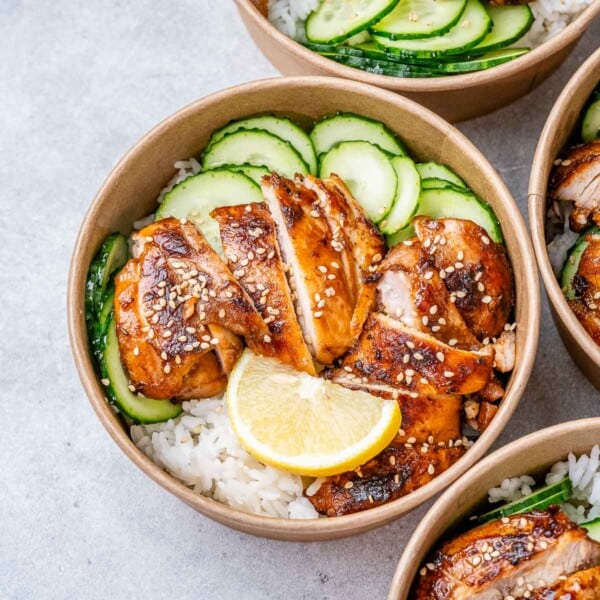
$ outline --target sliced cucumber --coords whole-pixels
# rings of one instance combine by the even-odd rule
[[[384,124],[364,117],[349,113],[342,113],[331,117],[326,118],[315,125],[310,135],[311,140],[318,156],[327,152],[340,142],[353,141],[366,141],[393,155],[406,156],[406,152],[396,137]]]
[[[208,242],[219,254],[223,253],[220,237],[218,223],[209,215],[213,209],[218,207],[262,201],[262,194],[259,186],[251,179],[242,173],[218,169],[204,172],[186,179],[166,194],[155,215],[156,220],[170,217],[190,219],[202,233]]]
[[[300,127],[290,120],[286,118],[267,115],[249,118],[232,122],[212,134],[205,152],[208,152],[213,145],[220,141],[226,136],[241,130],[262,130],[272,134],[290,143],[294,149],[298,152],[308,167],[311,173],[316,174],[317,170],[317,160],[313,146],[308,136]]]
[[[429,179],[439,179],[447,181],[468,191],[468,188],[464,181],[449,168],[447,166],[433,162],[428,162],[426,163],[420,163],[416,165],[418,171],[422,180]]]
[[[93,322],[88,332],[92,349],[96,357],[100,357],[105,344],[105,338],[110,320],[112,316],[113,312],[114,297],[115,291],[112,281],[103,298],[97,318]]]
[[[450,54],[461,54],[475,46],[484,39],[492,27],[492,21],[487,12],[479,0],[468,0],[465,10],[457,24],[445,35],[428,38],[405,40],[392,40],[382,35],[374,34],[373,38],[376,44],[382,47],[385,51],[403,56],[410,56],[424,58],[434,58],[441,55]]]
[[[376,24],[371,27],[371,31],[394,40],[399,39],[422,38],[442,35],[449,31],[459,20],[466,6],[467,0],[402,0],[394,10]]]
[[[318,8],[310,14],[306,22],[306,36],[309,41],[321,43],[338,43],[368,28],[379,21],[396,7],[400,0],[327,0],[321,2]]]
[[[128,246],[127,239],[121,233],[113,233],[107,237],[92,262],[88,272],[85,297],[86,319],[88,326],[88,333],[90,333],[101,312],[105,295],[113,274],[125,264],[128,258]]]
[[[388,248],[392,248],[398,244],[411,238],[415,236],[415,230],[412,225],[408,225],[408,226],[390,235],[386,235],[385,238]]]
[[[392,207],[396,194],[398,179],[389,157],[377,146],[365,141],[350,141],[340,143],[322,157],[319,174],[322,178],[334,173],[343,179],[355,198],[363,208],[371,220],[375,222],[381,221]]]
[[[396,173],[398,182],[395,200],[391,209],[386,216],[380,223],[379,229],[386,234],[392,234],[407,226],[417,209],[420,192],[420,177],[414,162],[408,157],[395,157],[391,159],[391,163]]]
[[[572,485],[570,479],[566,478],[560,482],[540,488],[527,497],[515,501],[501,506],[475,518],[479,523],[484,523],[517,514],[523,514],[537,510],[543,510],[551,505],[560,504],[569,500],[572,494]]]
[[[575,299],[577,295],[574,285],[574,278],[577,273],[582,256],[590,241],[586,239],[588,235],[600,235],[600,228],[596,227],[585,229],[577,239],[575,243],[568,251],[561,273],[561,288],[564,294],[567,299]]]
[[[242,173],[254,181],[258,185],[260,185],[263,177],[271,173],[267,167],[244,164],[242,165],[228,165],[218,168],[220,169]]]
[[[491,207],[471,193],[452,189],[428,189],[421,192],[417,214],[428,216],[435,219],[446,218],[455,218],[471,220],[485,229],[494,242],[501,243],[503,239],[500,225]]]
[[[586,143],[590,142],[600,137],[600,98],[591,104],[587,109],[583,118],[581,132],[582,140]]]
[[[589,537],[594,540],[600,542],[600,517],[586,523],[581,523],[581,527],[585,528],[588,532]]]
[[[286,177],[292,177],[297,173],[308,173],[309,169],[300,155],[290,143],[274,135],[262,130],[241,130],[227,135],[207,149],[203,158],[203,170],[213,169],[228,164],[264,166]]]
[[[458,60],[458,55],[456,61],[446,61],[438,64],[432,67],[437,73],[444,74],[453,74],[473,72],[485,70],[505,63],[515,59],[529,52],[530,48],[509,48],[507,49],[500,49],[491,51],[479,57],[471,58],[464,60]]]
[[[430,178],[421,180],[421,190],[438,189],[449,189],[461,192],[469,191],[450,182],[442,179]]]
[[[393,77],[412,78],[433,77],[440,76],[437,72],[420,65],[405,64],[395,61],[383,61],[370,58],[366,58],[354,56],[333,54],[325,55],[324,56],[341,64],[375,74]]]
[[[129,388],[129,381],[121,362],[115,320],[111,319],[108,325],[106,336],[106,342],[100,362],[101,377],[109,383],[105,387],[108,398],[122,413],[137,423],[153,423],[162,422],[177,417],[182,411],[182,407],[167,400],[161,400],[151,399],[131,392]]]
[[[487,6],[488,12],[493,22],[493,28],[481,42],[476,47],[472,48],[472,52],[486,52],[508,46],[516,42],[524,36],[530,29],[535,19],[532,11],[526,3],[521,5]]]

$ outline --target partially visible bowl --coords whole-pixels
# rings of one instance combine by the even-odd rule
[[[438,500],[427,513],[413,534],[400,559],[387,600],[407,600],[415,578],[425,559],[446,533],[476,513],[478,507],[486,501],[488,490],[498,485],[505,478],[526,475],[544,475],[554,463],[564,460],[570,451],[576,454],[588,453],[600,439],[600,417],[573,421],[547,428],[521,438],[492,453],[452,485]]]
[[[85,390],[101,422],[125,454],[142,470],[163,487],[200,512],[219,522],[248,533],[282,539],[310,541],[337,538],[363,532],[390,521],[418,506],[442,490],[481,458],[504,428],[515,409],[525,388],[534,361],[537,345],[540,306],[538,281],[533,254],[521,214],[504,183],[482,154],[458,131],[433,113],[398,95],[363,84],[331,78],[309,77],[265,80],[228,89],[191,104],[165,120],[138,142],[125,156],[105,181],[84,219],[72,258],[68,289],[68,319],[72,351]],[[84,314],[84,288],[90,262],[106,235],[116,230],[129,234],[133,222],[155,210],[157,194],[173,175],[173,162],[196,154],[206,145],[211,132],[232,120],[250,115],[268,112],[288,116],[308,126],[317,119],[339,111],[357,113],[385,123],[401,136],[414,157],[445,163],[463,178],[476,193],[490,203],[502,224],[507,248],[514,270],[516,287],[517,361],[498,412],[487,429],[473,446],[458,462],[427,485],[405,497],[368,511],[347,516],[306,521],[272,518],[244,513],[197,494],[161,469],[133,444],[124,425],[107,403],[89,353]]]
[[[568,141],[580,117],[583,108],[593,90],[600,81],[600,48],[582,65],[569,82],[556,102],[549,116],[539,141],[532,166],[529,188],[529,208],[530,224],[535,252],[544,283],[550,302],[553,317],[565,346],[581,370],[596,388],[600,389],[600,348],[587,333],[575,316],[565,298],[552,268],[547,249],[546,230],[546,220],[548,205],[547,190],[554,162]]]
[[[486,114],[502,107],[529,93],[559,67],[573,49],[580,38],[596,16],[600,15],[600,2],[596,1],[585,10],[578,18],[552,39],[525,55],[506,64],[483,71],[467,74],[436,78],[407,79],[374,74],[340,64],[309,50],[277,30],[265,17],[257,7],[257,0],[235,0],[241,16],[250,34],[260,49],[273,65],[285,75],[323,75],[340,77],[370,84],[405,95],[432,110],[451,122],[457,122]]]

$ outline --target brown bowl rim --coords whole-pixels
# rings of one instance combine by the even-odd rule
[[[483,155],[462,133],[431,111],[395,93],[358,82],[330,77],[309,76],[265,79],[228,88],[195,101],[163,120],[129,149],[106,178],[84,217],[71,259],[67,291],[67,316],[70,342],[75,364],[87,396],[102,424],[123,452],[147,475],[164,488],[200,512],[222,524],[253,534],[287,540],[310,541],[339,538],[363,532],[386,523],[415,508],[442,490],[480,459],[500,434],[512,415],[524,391],[534,363],[539,333],[540,295],[534,256],[523,218],[511,194],[499,175]],[[136,447],[120,424],[106,401],[88,351],[83,306],[84,275],[77,277],[76,272],[101,202],[124,173],[130,160],[144,153],[146,147],[165,130],[212,103],[228,101],[237,94],[252,90],[263,92],[278,87],[301,90],[308,86],[323,89],[334,86],[345,93],[365,95],[375,101],[383,100],[409,115],[420,115],[441,132],[464,153],[477,159],[482,178],[490,182],[497,191],[499,200],[510,216],[510,226],[522,242],[517,253],[512,257],[514,269],[519,264],[532,277],[526,277],[519,301],[523,306],[523,322],[527,330],[518,358],[518,366],[511,377],[511,387],[495,418],[471,449],[456,463],[429,484],[410,494],[384,505],[358,513],[334,518],[299,520],[260,516],[236,510],[202,495],[197,494],[161,469]]]
[[[551,442],[558,434],[574,436],[591,428],[600,429],[600,416],[569,421],[541,429],[513,441],[505,445],[486,457],[457,480],[443,493],[427,512],[413,533],[402,554],[394,575],[388,596],[388,600],[398,600],[402,594],[407,594],[411,587],[418,568],[422,564],[420,559],[417,564],[415,559],[422,551],[420,540],[424,539],[428,533],[435,529],[440,516],[454,510],[457,499],[468,491],[473,483],[500,464],[519,454],[526,452],[528,448],[546,442]],[[438,540],[444,532],[437,536]]]
[[[334,76],[357,81],[402,92],[439,92],[461,90],[465,88],[483,86],[489,83],[509,78],[521,71],[545,61],[547,57],[561,51],[583,35],[592,22],[600,13],[600,2],[596,2],[587,7],[578,17],[554,37],[522,56],[506,63],[486,70],[465,74],[434,78],[401,78],[374,74],[340,64],[321,56],[298,43],[276,29],[250,0],[235,0],[238,7],[263,33],[280,44],[282,51],[308,63]]]
[[[572,99],[581,85],[589,80],[592,75],[600,71],[600,48],[586,60],[569,81],[554,105],[548,117],[538,143],[532,165],[529,186],[529,218],[533,244],[538,264],[547,293],[558,318],[565,326],[576,342],[585,352],[588,358],[600,369],[600,346],[595,343],[575,316],[565,299],[549,259],[545,238],[545,220],[548,180],[543,177],[544,166],[548,160],[554,161],[557,157],[548,155],[561,124],[572,103]]]

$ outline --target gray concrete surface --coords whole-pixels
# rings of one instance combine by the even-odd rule
[[[99,3],[70,0],[0,0],[0,180],[2,185],[0,299],[0,597],[13,599],[252,598],[292,599],[309,598],[384,598],[402,548],[426,507],[382,529],[352,539],[322,544],[294,544],[258,539],[225,529],[191,510],[151,482],[124,457],[99,424],[84,395],[71,360],[65,324],[65,287],[70,254],[83,213],[110,168],[136,140],[159,120],[196,98],[234,84],[277,74],[253,45],[228,0],[105,0]],[[566,80],[600,42],[600,24],[596,22],[563,68],[532,95],[493,115],[460,126],[500,170],[524,212],[529,168],[537,138],[550,109]],[[545,303],[539,354],[530,384],[518,410],[499,445],[554,422],[600,414],[599,394],[584,380],[562,346]]]

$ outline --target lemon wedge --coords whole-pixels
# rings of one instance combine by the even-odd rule
[[[274,359],[257,355],[246,349],[231,373],[226,394],[227,407],[233,429],[248,452],[262,462],[299,475],[318,477],[337,474],[359,467],[387,447],[397,433],[401,423],[400,409],[396,401],[382,399],[361,391],[350,390],[326,380],[296,371]]]

